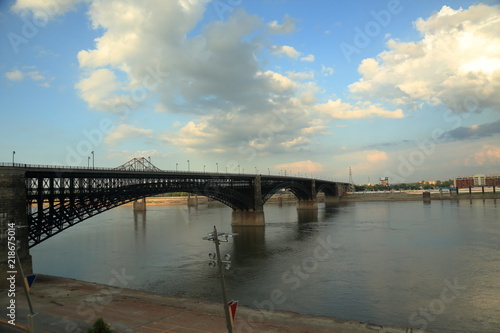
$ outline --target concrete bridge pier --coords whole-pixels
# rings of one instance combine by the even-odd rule
[[[232,215],[232,226],[265,226],[265,218],[263,208],[262,196],[261,181],[261,176],[259,175],[254,178],[253,201],[253,207],[247,210],[237,209],[233,210]]]
[[[134,211],[146,211],[146,198],[141,198],[143,199],[139,199],[135,201],[134,200],[133,207]]]
[[[316,210],[318,209],[318,205],[317,200],[298,200],[297,205],[297,210]]]
[[[12,256],[13,253],[9,251],[8,247],[12,240],[15,245],[18,240],[21,246],[18,252],[19,256],[25,275],[32,274],[32,258],[29,252],[29,234],[26,201],[27,203],[27,195],[25,186],[25,175],[24,171],[12,169],[6,169],[0,175],[0,273],[0,289],[7,287],[7,271],[17,271],[16,276],[17,284],[21,281],[22,277],[17,267],[12,268],[10,265],[14,262],[9,259],[13,259],[17,262]]]
[[[265,226],[265,217],[263,211],[256,211],[252,210],[248,211],[242,210],[234,210],[232,213],[232,226]]]
[[[197,207],[198,205],[198,198],[196,194],[194,198],[189,195],[188,196],[187,203],[188,207]]]
[[[340,197],[338,196],[325,196],[324,201],[325,205],[334,204],[338,204],[340,201]]]
[[[297,210],[317,210],[318,206],[316,192],[315,180],[311,180],[311,187],[309,195],[309,198],[305,199],[299,199],[297,203]]]

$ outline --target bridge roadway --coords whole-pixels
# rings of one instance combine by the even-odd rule
[[[132,160],[117,168],[94,168],[47,166],[5,163],[0,165],[0,218],[1,242],[5,243],[9,223],[16,223],[16,239],[21,242],[20,257],[29,257],[29,249],[62,231],[95,215],[123,204],[153,195],[172,192],[186,192],[209,197],[225,204],[233,209],[232,225],[265,226],[263,206],[270,197],[281,189],[287,189],[296,195],[298,202],[297,209],[317,209],[316,194],[323,191],[327,201],[336,200],[345,192],[352,191],[352,184],[299,177],[268,175],[162,171],[143,158]],[[7,256],[2,255],[1,266],[6,265]]]

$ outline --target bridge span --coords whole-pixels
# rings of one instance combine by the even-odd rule
[[[10,222],[16,224],[16,238],[21,244],[20,256],[29,257],[29,249],[70,227],[95,215],[126,203],[158,194],[173,192],[185,192],[208,197],[221,202],[233,209],[232,225],[261,226],[265,225],[263,206],[272,195],[282,189],[290,190],[298,199],[297,209],[317,209],[316,194],[324,191],[326,201],[334,201],[345,192],[352,191],[352,184],[300,177],[248,174],[163,171],[144,158],[132,160],[117,168],[95,168],[48,166],[21,164],[0,164],[0,226],[2,243],[6,242],[6,231]],[[2,255],[2,267],[7,256]]]

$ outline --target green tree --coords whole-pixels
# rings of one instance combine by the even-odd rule
[[[112,332],[111,328],[103,319],[103,318],[96,319],[96,320],[91,328],[89,328],[88,333],[110,333]]]

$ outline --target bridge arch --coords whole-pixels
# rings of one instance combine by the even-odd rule
[[[316,194],[320,193],[318,192],[322,192],[324,193],[326,197],[336,197],[339,195],[339,191],[336,185],[337,184],[323,183],[318,186],[316,190]]]
[[[271,198],[273,194],[277,193],[280,189],[287,189],[295,195],[298,200],[307,200],[311,199],[311,192],[309,188],[304,184],[300,182],[294,181],[284,181],[276,184],[272,184],[272,186],[268,187],[263,186],[262,194],[263,198],[262,200],[263,204]]]
[[[166,178],[134,179],[129,179],[122,181],[106,178],[95,179],[91,181],[87,178],[62,178],[56,179],[43,177],[28,180],[28,206],[29,238],[30,248],[68,228],[86,220],[96,215],[111,209],[136,200],[164,193],[175,192],[186,192],[206,196],[222,203],[230,207],[234,210],[241,210],[248,209],[249,197],[244,191],[239,191],[231,186],[226,186],[230,183],[225,179],[212,178],[208,179],[192,179],[185,181],[179,181]],[[74,188],[76,183],[82,187],[77,192]],[[44,188],[49,184],[49,191]],[[36,208],[32,213],[34,203]]]

